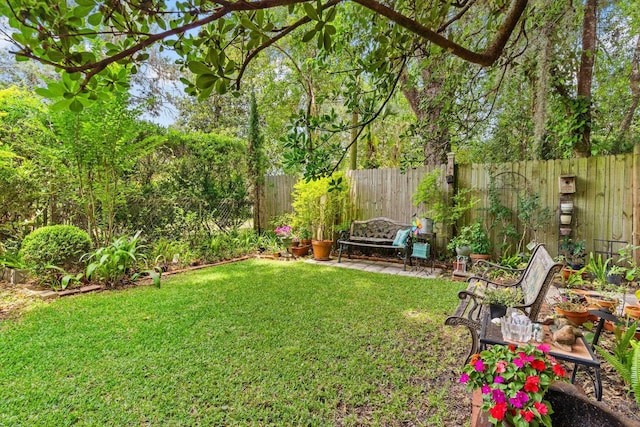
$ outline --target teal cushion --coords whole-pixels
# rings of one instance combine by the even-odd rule
[[[394,246],[405,246],[406,242],[411,230],[409,229],[405,229],[407,230],[398,230],[396,234],[395,238],[392,244]]]

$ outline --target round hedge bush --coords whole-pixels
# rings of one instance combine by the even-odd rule
[[[20,252],[25,263],[37,274],[45,273],[47,265],[54,265],[69,270],[77,268],[79,264],[80,257],[91,249],[91,240],[86,232],[74,226],[66,225],[55,225],[40,228],[35,230],[25,237],[22,243]]]

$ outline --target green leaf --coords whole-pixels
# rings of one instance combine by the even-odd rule
[[[50,110],[53,112],[60,112],[65,111],[69,109],[69,105],[74,101],[71,99],[64,99],[55,103],[50,106]]]
[[[205,74],[211,74],[212,70],[206,65],[202,62],[198,61],[189,61],[188,66],[189,70],[196,74],[200,75]]]
[[[87,20],[89,24],[90,24],[94,26],[98,26],[102,22],[103,16],[101,13],[97,13],[90,15]]]
[[[218,79],[218,77],[214,75],[209,73],[210,74],[203,74],[198,76],[196,80],[196,86],[200,89],[204,89],[213,88],[214,85]]]
[[[311,19],[317,21],[320,19],[316,10],[312,5],[308,3],[304,3],[303,5],[306,15]]]
[[[310,42],[308,41],[312,40],[316,33],[316,31],[317,30],[313,29],[304,34],[304,35],[302,39],[303,42]]]
[[[83,18],[87,16],[94,9],[94,5],[88,5],[86,6],[79,6],[75,8],[74,7],[73,13],[75,17],[79,18]]]
[[[84,108],[83,104],[76,98],[75,99],[74,98],[69,106],[69,108],[70,110],[77,113],[81,112]]]

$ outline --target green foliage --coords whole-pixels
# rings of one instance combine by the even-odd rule
[[[468,211],[479,201],[472,196],[473,189],[460,189],[454,194],[450,196],[449,192],[443,189],[443,185],[440,179],[441,173],[441,169],[435,169],[426,175],[419,184],[412,197],[413,204],[416,206],[422,205],[425,210],[424,216],[432,218],[436,224],[440,224],[445,227],[453,225]]]
[[[634,393],[638,405],[640,408],[640,342],[633,338],[639,323],[635,322],[628,325],[623,331],[618,325],[614,331],[616,339],[613,354],[600,346],[596,346],[597,352],[619,373],[626,385],[630,387],[630,391]]]
[[[523,304],[524,298],[522,291],[518,288],[505,287],[501,288],[494,288],[483,291],[482,298],[482,302],[485,304],[493,304],[502,305],[508,307],[514,307]]]
[[[189,247],[189,242],[173,240],[161,237],[151,244],[150,259],[157,260],[162,260],[166,263],[172,263],[175,259],[179,265],[184,267],[190,263],[193,259],[194,255]]]
[[[212,223],[216,225],[218,229],[227,230],[237,227],[246,221],[251,215],[248,190],[246,148],[243,142],[238,139],[219,135],[196,132],[185,134],[172,131],[169,135],[169,146],[177,157],[169,171],[171,191],[180,195],[180,205],[188,213],[193,213],[199,231],[204,231],[211,236],[213,232]]]
[[[477,222],[469,226],[462,227],[457,235],[449,241],[447,248],[454,251],[456,247],[467,246],[471,246],[472,253],[477,254],[490,254],[491,247],[491,243],[488,236],[481,223]]]
[[[66,225],[55,225],[40,228],[35,230],[26,236],[22,243],[20,254],[25,262],[36,275],[46,275],[48,265],[53,265],[67,269],[77,269],[80,265],[80,259],[83,254],[90,250],[91,246],[91,240],[86,232],[74,226]]]
[[[593,253],[589,253],[589,260],[586,266],[587,271],[595,276],[599,284],[603,285],[607,283],[607,276],[611,260],[612,259],[608,258],[604,260],[601,254],[594,255]]]
[[[294,187],[292,206],[294,210],[294,228],[311,230],[312,237],[320,240],[327,239],[332,239],[336,225],[349,219],[350,199],[350,187],[345,175],[340,172],[328,177],[309,181],[301,180],[296,183]]]
[[[86,270],[86,276],[91,280],[98,280],[103,282],[109,286],[113,286],[121,284],[127,279],[131,279],[135,272],[134,269],[145,256],[141,253],[140,238],[140,231],[133,236],[129,237],[124,236],[114,239],[109,246],[101,247],[90,253],[86,254],[83,258],[88,264]]]
[[[538,242],[537,235],[538,231],[548,225],[551,219],[551,212],[549,208],[541,206],[540,195],[539,193],[532,194],[526,193],[518,195],[518,200],[517,204],[518,208],[518,217],[523,225],[523,229],[518,250],[519,251],[523,250],[523,246],[529,232],[533,232],[533,241]]]
[[[569,237],[564,237],[561,242],[560,247],[560,254],[564,259],[566,263],[572,266],[572,268],[581,268],[584,264],[585,259],[586,255],[585,248],[586,240],[575,240]]]

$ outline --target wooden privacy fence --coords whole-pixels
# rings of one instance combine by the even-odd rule
[[[459,225],[469,224],[479,217],[484,218],[485,226],[489,227],[491,220],[487,210],[490,206],[489,190],[492,184],[502,204],[513,211],[512,223],[517,225],[520,232],[522,226],[517,219],[518,205],[518,196],[539,194],[542,207],[547,207],[551,213],[550,222],[538,232],[538,241],[546,244],[551,254],[556,255],[558,246],[560,209],[559,176],[564,175],[575,175],[576,191],[572,196],[574,203],[574,217],[572,221],[572,238],[586,241],[587,252],[596,250],[593,239],[625,241],[640,245],[640,150],[637,146],[633,154],[547,161],[529,161],[492,165],[484,164],[458,165],[456,173],[456,188],[472,188],[480,201]],[[351,194],[358,220],[382,216],[408,223],[414,213],[420,214],[425,213],[413,206],[411,198],[421,180],[431,169],[421,167],[402,173],[397,169],[356,170],[347,172],[351,185]],[[269,218],[292,210],[291,206],[293,186],[299,178],[290,176],[267,176],[266,183],[267,212]],[[445,179],[446,166],[442,164],[440,168],[443,187],[448,188]],[[492,238],[494,244],[501,240],[494,228]],[[447,236],[439,236],[438,246],[443,247]]]

